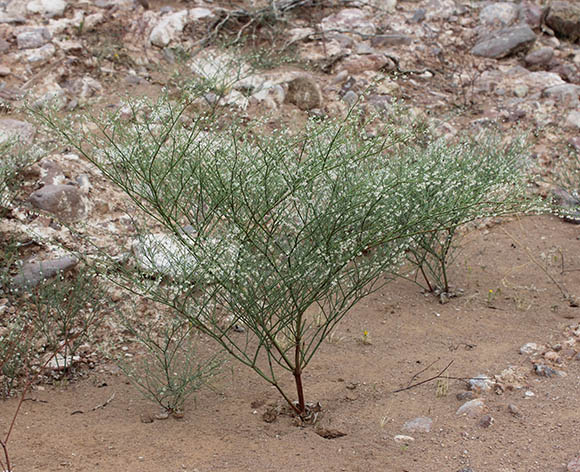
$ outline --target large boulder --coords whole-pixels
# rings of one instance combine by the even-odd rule
[[[474,55],[497,59],[506,57],[520,52],[529,50],[536,40],[536,36],[530,27],[526,25],[511,27],[491,32],[482,37],[472,49],[471,52]]]
[[[580,40],[580,3],[574,2],[555,1],[548,7],[545,19],[546,24],[553,29],[555,33],[561,36],[569,38],[573,42]]]

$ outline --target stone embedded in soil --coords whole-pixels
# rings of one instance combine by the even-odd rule
[[[550,47],[541,47],[541,48],[534,50],[530,52],[525,56],[524,61],[527,66],[538,66],[545,65],[549,64],[554,56],[554,49]]]
[[[370,42],[372,47],[387,47],[392,46],[409,44],[412,42],[412,38],[406,35],[399,33],[389,33],[387,34],[382,34],[376,35],[372,37]]]
[[[560,214],[564,221],[574,224],[580,224],[580,200],[562,188],[552,189],[551,194],[555,204],[561,207],[565,211]]]
[[[580,40],[580,5],[576,2],[555,1],[550,4],[545,20],[546,24],[559,35],[569,38],[572,42]]]
[[[431,430],[433,422],[432,418],[426,417],[417,417],[404,423],[403,428],[402,426],[403,431],[410,432],[429,433]]]
[[[150,34],[149,39],[150,43],[153,45],[161,48],[166,46],[182,32],[188,20],[188,10],[183,10],[178,12],[164,16],[154,27]]]
[[[539,346],[535,343],[529,342],[531,343],[527,343],[520,347],[520,351],[519,349],[520,354],[527,355],[533,354],[535,352],[539,350]]]
[[[534,372],[539,376],[548,377],[552,377],[559,374],[558,371],[546,365],[542,364],[535,364],[534,367]]]
[[[56,51],[55,45],[49,43],[39,48],[33,49],[28,51],[26,58],[27,62],[31,63],[36,64],[42,63],[47,61],[53,57]]]
[[[285,101],[293,104],[302,110],[310,110],[322,107],[322,94],[319,86],[315,80],[311,77],[306,75],[301,75],[288,82],[288,89],[285,97]]]
[[[483,428],[488,428],[493,425],[495,420],[494,419],[491,415],[483,415],[478,422],[478,426],[482,427]]]
[[[567,472],[580,472],[580,456],[578,456],[570,461],[567,465]]]
[[[521,416],[521,412],[518,407],[514,404],[508,404],[507,408],[509,413],[516,417],[520,417]]]
[[[33,207],[43,210],[67,221],[77,221],[86,217],[89,211],[89,205],[88,200],[78,187],[73,185],[64,185],[47,185],[36,191],[30,195],[29,200]]]
[[[466,391],[464,392],[460,392],[456,394],[456,398],[460,401],[471,400],[474,398],[474,393],[471,391]]]
[[[566,118],[566,126],[573,129],[578,130],[580,130],[580,111],[576,111],[574,110],[570,112],[569,113]]]
[[[51,37],[50,32],[45,28],[38,28],[33,30],[21,32],[16,37],[18,49],[31,49],[40,47],[50,41]]]
[[[517,4],[506,2],[498,2],[496,3],[492,3],[484,7],[480,12],[479,18],[482,23],[490,25],[498,24],[509,25],[515,22],[521,12]]]
[[[33,0],[27,3],[27,7],[28,11],[32,13],[39,13],[46,17],[51,18],[62,16],[66,8],[67,4],[66,0]]]
[[[346,8],[323,19],[320,25],[323,31],[332,30],[351,30],[359,33],[373,35],[376,31],[376,26],[367,18],[367,14],[362,10],[357,8]]]
[[[386,71],[393,71],[396,67],[392,60],[383,54],[369,54],[367,55],[352,55],[344,59],[340,64],[340,68],[352,74],[361,74],[367,71],[377,71],[381,70]]]
[[[413,437],[405,435],[397,435],[393,438],[395,442],[400,443],[407,445],[416,440]]]
[[[580,94],[580,85],[564,83],[565,84],[555,85],[547,88],[543,91],[543,95],[550,98],[554,98],[564,105],[570,107],[574,107],[578,105],[579,98]]]
[[[499,59],[515,54],[519,52],[528,50],[535,43],[536,36],[529,26],[525,25],[506,28],[496,31],[491,32],[483,37],[471,50],[471,53],[477,56]]]
[[[483,400],[479,399],[475,399],[469,401],[465,403],[456,411],[456,415],[461,416],[467,416],[471,418],[476,418],[480,416],[484,412],[485,406]]]
[[[479,374],[473,378],[469,379],[469,387],[472,391],[480,393],[483,392],[487,392],[491,390],[493,386],[494,382],[489,377],[484,374]]]
[[[56,259],[27,263],[22,266],[19,272],[14,278],[12,282],[12,286],[19,288],[25,287],[32,288],[36,286],[44,280],[65,272],[71,269],[78,264],[78,258],[71,256],[65,256]]]

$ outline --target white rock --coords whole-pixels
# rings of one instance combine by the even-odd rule
[[[160,47],[166,47],[172,40],[176,39],[177,35],[183,31],[188,19],[188,10],[183,10],[178,12],[164,16],[157,24],[150,33],[149,40],[151,44]]]
[[[571,111],[568,115],[566,119],[566,126],[567,126],[574,129],[580,129],[580,111]]]
[[[487,392],[491,390],[493,386],[494,382],[490,378],[484,374],[479,374],[469,380],[469,384],[470,390],[478,392]]]
[[[39,48],[29,51],[26,58],[29,63],[39,63],[48,61],[55,54],[56,50],[55,46],[52,44],[47,44]]]
[[[464,415],[471,418],[475,418],[482,414],[485,408],[485,405],[482,399],[475,399],[466,402],[456,411],[456,415],[460,416]]]
[[[32,0],[27,4],[27,8],[29,12],[34,13],[39,13],[46,17],[50,18],[55,17],[62,16],[67,5],[67,2],[64,0]]]
[[[531,354],[539,350],[539,346],[535,343],[529,342],[531,343],[527,343],[520,347],[520,351],[519,349],[520,354],[527,355]]]
[[[512,3],[504,2],[499,2],[497,3],[493,3],[483,8],[480,13],[479,17],[481,22],[485,24],[490,24],[499,23],[504,25],[508,25],[514,22],[518,18],[519,12],[518,6]]]
[[[415,440],[413,437],[405,435],[397,435],[395,436],[394,437],[394,441],[398,443],[408,444],[414,441]]]
[[[148,234],[141,237],[133,243],[132,249],[139,267],[146,272],[159,273],[165,275],[175,276],[180,277],[184,272],[193,271],[197,265],[197,261],[193,258],[186,248],[175,238],[171,236],[163,234]]]
[[[190,20],[195,21],[206,18],[214,17],[214,13],[210,10],[206,8],[197,7],[199,8],[194,8],[189,10],[189,16]]]

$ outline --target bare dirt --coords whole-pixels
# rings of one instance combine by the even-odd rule
[[[580,363],[577,356],[580,340],[571,334],[569,326],[579,327],[580,308],[571,307],[549,275],[568,293],[574,294],[580,281],[579,228],[552,217],[528,217],[469,232],[451,275],[455,286],[463,288],[465,295],[443,305],[407,281],[397,280],[359,304],[346,317],[306,371],[304,381],[308,400],[321,402],[322,413],[315,426],[297,427],[289,417],[279,415],[273,423],[265,423],[263,413],[280,402],[279,394],[246,369],[234,364],[214,385],[215,391],[205,390],[187,404],[184,418],[150,421],[156,412],[112,366],[104,366],[85,380],[60,386],[46,386],[32,390],[24,403],[9,445],[15,471],[240,471],[244,470],[267,471],[456,471],[469,466],[475,471],[565,471],[567,462],[578,453],[578,433],[580,426]],[[523,377],[504,381],[503,388],[475,395],[485,401],[485,411],[474,418],[455,415],[462,402],[455,395],[466,390],[465,379],[483,374],[492,378],[511,366]],[[433,425],[430,433],[405,432],[401,428],[406,421],[421,416],[431,417]],[[564,374],[548,378],[533,374],[533,363],[548,364]],[[437,375],[449,362],[454,361],[442,378],[398,393],[392,391]],[[0,403],[0,418],[9,418],[19,402],[16,398]],[[546,346],[533,356],[519,354],[519,347],[531,341]],[[346,434],[340,438],[326,439],[317,434],[324,430]],[[558,350],[556,364],[543,359],[542,352]],[[493,418],[492,426],[482,427],[480,419],[487,414]],[[393,437],[401,434],[415,438],[399,444]],[[363,332],[367,330],[369,343],[363,342]],[[105,407],[92,410],[114,396]]]

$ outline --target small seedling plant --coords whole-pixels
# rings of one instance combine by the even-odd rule
[[[429,186],[433,177],[425,173],[427,154],[401,163],[397,154],[413,137],[410,132],[385,128],[367,135],[359,115],[353,111],[341,120],[309,121],[302,131],[294,134],[280,128],[264,134],[260,122],[244,126],[231,124],[225,129],[219,123],[219,113],[201,114],[190,112],[189,103],[175,103],[163,98],[143,113],[138,103],[133,105],[133,120],[123,122],[117,117],[96,119],[98,134],[74,133],[50,116],[44,116],[45,121],[116,184],[162,233],[143,235],[140,242],[148,273],[119,264],[110,275],[132,291],[171,308],[176,315],[219,344],[228,353],[276,388],[298,417],[309,418],[310,409],[303,383],[303,373],[336,326],[357,302],[386,283],[396,273],[418,236],[444,230],[451,224],[461,224],[475,217],[476,212],[457,215],[462,206],[481,207],[506,199],[499,192],[495,198],[482,201],[451,199],[434,209],[414,196],[415,188]],[[293,399],[285,371],[292,377],[296,394]],[[159,265],[163,277],[151,276]]]

